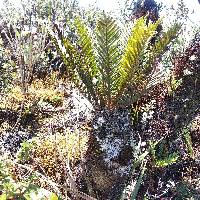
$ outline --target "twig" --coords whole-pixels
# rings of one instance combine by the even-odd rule
[[[15,130],[19,123],[22,117],[22,115],[24,104],[24,98],[23,96],[23,101],[21,103],[20,107],[19,116],[15,124],[12,129],[13,130]]]
[[[35,173],[38,177],[42,179],[46,182],[51,186],[53,187],[57,194],[61,195],[60,191],[61,190],[59,189],[64,187],[59,185],[51,180],[49,179],[51,178],[46,177],[42,174],[36,171],[35,171],[30,167],[29,166],[20,164],[15,161],[14,160],[14,164],[16,164],[18,166],[27,170]],[[86,200],[97,200],[97,199],[90,196],[84,193],[79,191],[76,189],[67,188],[66,190],[73,193],[78,197],[82,198]]]
[[[14,160],[14,164],[15,164],[21,168],[23,168],[31,172],[33,172],[41,179],[42,179],[54,188],[57,194],[60,194],[60,190],[59,188],[60,186],[52,181],[48,178],[46,177],[42,174],[36,171],[35,171],[30,167],[29,166],[20,164],[15,161]]]

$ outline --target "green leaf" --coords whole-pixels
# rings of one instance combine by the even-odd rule
[[[142,182],[143,178],[146,168],[146,162],[142,163],[141,169],[142,168],[141,172],[135,185],[133,192],[131,194],[131,200],[136,200],[137,198],[138,192]]]
[[[96,88],[94,83],[94,79],[97,78],[98,69],[97,68],[96,59],[94,51],[93,42],[88,29],[85,25],[81,20],[80,18],[76,18],[75,21],[75,25],[78,37],[77,44],[78,52],[77,52],[80,57],[79,63],[77,66],[77,71],[83,83],[84,83],[89,100],[94,100],[97,104],[97,99]]]
[[[58,200],[59,199],[57,195],[54,193],[52,193],[50,197],[50,200]]]
[[[178,35],[181,28],[181,25],[176,23],[172,25],[167,31],[162,33],[161,38],[156,41],[155,45],[152,50],[152,55],[150,61],[151,64],[155,62],[156,60],[155,58],[161,57],[163,53],[167,51],[168,50],[168,46]]]
[[[6,200],[7,198],[6,194],[2,194],[1,196],[0,194],[0,200]]]
[[[116,101],[118,100],[120,96],[124,93],[127,87],[128,87],[132,88],[135,92],[139,93],[146,88],[144,72],[145,70],[141,64],[141,59],[147,51],[149,47],[149,43],[152,38],[155,34],[160,21],[158,20],[155,24],[151,23],[147,26],[146,23],[146,17],[142,17],[137,20],[136,21],[128,40],[127,44],[118,69],[119,73],[118,80],[118,91],[116,95]]]
[[[109,108],[110,108],[112,99],[113,98],[113,94],[117,88],[115,87],[115,83],[117,75],[117,69],[120,62],[121,54],[119,47],[120,35],[120,30],[115,20],[114,20],[110,17],[103,15],[103,17],[99,20],[97,24],[96,35],[97,43],[96,50],[97,54],[98,68],[100,73],[98,85],[98,88],[100,91],[104,100]]]
[[[185,142],[187,146],[188,152],[191,158],[194,158],[194,154],[192,145],[192,141],[189,129],[188,128],[184,128],[183,131],[183,135]]]
[[[82,67],[87,71],[90,76],[91,77],[95,77],[97,74],[96,58],[95,56],[93,44],[92,37],[91,37],[88,29],[85,25],[81,20],[80,18],[76,18],[74,23],[75,23],[76,30],[78,35],[78,40],[77,42],[79,46],[79,51],[83,54],[82,57],[83,61],[83,65]]]
[[[80,83],[80,79],[76,70],[75,69],[79,59],[79,56],[77,55],[77,51],[70,41],[62,36],[62,39],[59,39],[53,31],[49,30],[48,31],[48,32],[55,46],[58,53],[61,57],[66,67],[65,70],[65,74],[69,79],[71,81],[79,88],[81,84]]]
[[[132,170],[138,167],[144,160],[149,153],[149,151],[145,151],[144,153],[140,155],[136,161],[134,163],[132,167]]]
[[[177,161],[179,157],[177,153],[174,153],[170,154],[167,158],[160,160],[156,160],[155,166],[156,165],[158,167],[165,167],[174,163],[176,163],[176,161]]]

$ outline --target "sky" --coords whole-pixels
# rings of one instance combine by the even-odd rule
[[[90,5],[94,4],[98,6],[100,8],[106,11],[112,11],[117,9],[119,4],[118,2],[122,3],[126,0],[79,0],[80,6],[84,7],[88,7]],[[195,22],[200,21],[200,5],[198,2],[198,0],[184,0],[184,2],[189,9],[191,14],[192,13],[194,13],[190,15],[191,19],[191,20]],[[175,7],[176,7],[178,0],[154,0],[159,3],[165,3],[163,4],[168,6],[170,6],[169,7],[173,5]]]
[[[119,1],[121,5],[122,4],[127,0],[79,0],[80,6],[83,7],[87,7],[90,5],[95,5],[102,9],[106,11],[116,11],[119,7],[119,3],[118,3]],[[194,12],[195,13],[191,14],[191,20],[195,22],[200,21],[200,5],[198,2],[198,0],[184,0],[185,3],[190,10],[190,12]],[[155,0],[159,3],[162,2],[167,5],[169,6],[173,5],[175,7],[178,1],[179,0]],[[20,0],[10,0],[12,1],[17,5]],[[0,8],[2,5],[3,0],[0,0]]]

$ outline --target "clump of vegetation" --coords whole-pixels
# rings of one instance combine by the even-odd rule
[[[56,84],[52,82],[54,81],[46,80],[44,81],[36,79],[30,85],[27,92],[23,93],[20,86],[16,86],[10,89],[10,91],[1,99],[0,108],[3,109],[9,109],[15,111],[19,111],[22,105],[24,109],[24,110],[28,110],[31,111],[31,108],[35,106],[36,107],[43,102],[45,102],[53,106],[57,106],[62,105],[64,98],[64,93],[60,90],[56,89]]]
[[[49,136],[44,138],[40,137],[36,138],[29,142],[25,142],[21,144],[21,148],[17,156],[19,160],[24,163],[34,163],[34,165],[39,171],[44,170],[46,174],[50,177],[54,179],[66,173],[65,169],[67,165],[74,166],[76,162],[82,160],[86,153],[88,146],[87,144],[89,139],[87,135],[81,135],[77,132],[72,133],[68,132],[69,134],[65,135],[58,133],[54,135],[47,135]]]
[[[36,199],[52,199],[54,196],[54,199],[58,199],[58,197],[50,192],[46,191],[35,184],[33,182],[39,178],[33,173],[29,173],[28,177],[27,177],[22,181],[16,180],[16,177],[12,170],[13,170],[14,165],[13,167],[11,163],[5,162],[7,163],[0,162],[0,200],[17,199],[31,200]]]

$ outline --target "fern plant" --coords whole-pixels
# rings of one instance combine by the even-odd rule
[[[151,39],[155,36],[157,28],[161,21],[159,20],[155,23],[146,23],[146,17],[142,17],[136,20],[132,29],[126,38],[125,43],[122,36],[128,34],[123,32],[114,19],[104,14],[99,20],[94,31],[91,31],[83,22],[80,18],[77,18],[74,23],[77,39],[75,42],[69,39],[63,35],[58,38],[56,32],[49,31],[51,37],[66,67],[66,72],[71,81],[88,97],[90,101],[96,105],[110,109],[114,107],[123,105],[127,106],[137,101],[141,96],[147,92],[150,87],[151,78],[156,66],[157,61],[167,49],[167,47],[177,35],[180,29],[179,25],[175,24],[168,30],[162,34],[160,38],[155,42],[154,46],[150,45]]]

